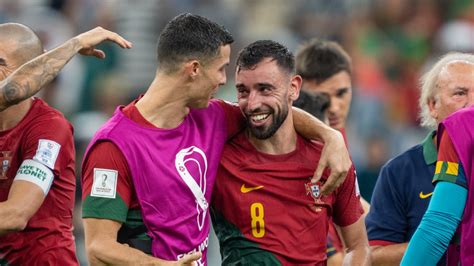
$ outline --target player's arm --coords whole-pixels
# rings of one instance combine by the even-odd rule
[[[346,247],[346,254],[344,257],[344,265],[370,265],[370,251],[368,243],[364,220],[364,216],[361,216],[358,221],[350,225],[346,226],[340,228],[342,238]]]
[[[442,130],[443,126],[441,125],[438,131],[440,140],[438,159],[433,180],[436,184],[431,201],[425,214],[415,233],[409,243],[405,254],[400,265],[421,265],[419,264],[433,265],[437,263],[447,248],[461,220],[466,203],[468,191],[467,188],[467,182],[464,169],[456,150],[447,132]]]
[[[148,255],[139,250],[117,242],[117,234],[122,225],[120,222],[105,219],[85,218],[84,220],[84,227],[86,234],[85,240],[86,244],[86,249],[90,265],[192,265],[192,263],[201,257],[200,253],[185,256],[185,257],[178,261],[167,261],[158,259]]]
[[[373,265],[388,265],[386,266],[392,265],[394,266],[399,265],[407,247],[408,243],[396,243],[385,245],[377,245],[371,246],[371,256]]]
[[[9,76],[0,82],[0,111],[25,99],[32,96],[44,87],[48,83],[57,76],[59,72],[70,59],[78,53],[83,55],[94,56],[104,59],[105,55],[103,51],[95,49],[95,46],[106,40],[113,41],[123,48],[131,48],[131,43],[124,39],[116,33],[97,27],[97,28],[81,34],[67,41],[63,44],[52,50],[35,58],[21,66]]]
[[[322,194],[327,195],[331,193],[344,182],[346,176],[352,164],[352,162],[343,137],[339,131],[333,129],[321,121],[310,114],[298,108],[293,107],[293,120],[296,131],[308,139],[321,140],[325,143],[321,156],[314,175],[312,181],[317,182],[320,178],[325,168],[327,167],[331,169],[331,173],[321,190]]]
[[[467,188],[449,182],[441,181],[436,186],[428,208],[419,226],[409,243],[400,265],[435,265],[446,250],[455,232],[457,227],[461,220],[467,197]]]
[[[19,146],[17,152],[21,159],[23,160],[16,173],[9,191],[8,197],[6,201],[0,203],[0,235],[11,232],[24,230],[31,217],[38,211],[49,192],[54,179],[59,175],[61,167],[65,161],[73,160],[73,152],[67,153],[73,150],[73,144],[72,129],[69,123],[63,117],[48,116],[48,118],[37,118],[30,128],[25,129],[24,137]]]
[[[341,252],[337,252],[328,257],[327,260],[327,265],[330,266],[338,266],[342,265],[344,258],[344,254]]]
[[[0,202],[0,236],[12,232],[24,230],[29,220],[36,212],[42,204],[49,188],[49,182],[52,182],[53,174],[51,170],[41,164],[31,160],[25,160],[20,168],[19,172],[28,167],[32,171],[39,172],[38,170],[42,171],[46,174],[41,177],[49,179],[37,182],[33,179],[37,178],[32,175],[17,174],[17,177],[24,177],[15,179],[10,189],[8,198],[5,202]]]

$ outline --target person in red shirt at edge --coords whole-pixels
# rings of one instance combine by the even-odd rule
[[[105,56],[102,51],[94,49],[94,46],[106,40],[114,41],[124,48],[130,48],[131,44],[115,33],[98,28],[74,37],[55,49],[43,54],[43,47],[37,35],[29,28],[21,24],[8,23],[0,25],[0,143],[0,265],[78,265],[72,231],[72,217],[75,189],[73,128],[60,112],[50,107],[43,101],[37,98],[29,98],[55,77],[66,63],[77,53],[94,56],[101,58]]]
[[[352,167],[342,185],[332,193],[326,196],[321,195],[320,186],[327,178],[327,171],[323,176],[320,183],[309,183],[310,179],[321,154],[322,144],[305,139],[294,130],[291,103],[298,98],[302,79],[300,75],[295,75],[293,54],[284,46],[274,41],[264,40],[250,44],[239,53],[236,70],[236,86],[238,94],[238,104],[247,121],[247,129],[241,132],[225,145],[218,172],[212,203],[213,225],[220,242],[223,265],[326,265],[326,248],[328,229],[331,217],[341,228],[342,235],[347,241],[347,254],[343,262],[353,265],[367,265],[369,261],[369,250],[363,217],[363,211],[357,191],[355,173]]]
[[[345,133],[346,121],[349,113],[352,97],[352,82],[351,78],[352,68],[351,58],[343,48],[338,43],[331,41],[317,39],[313,39],[308,42],[303,44],[298,50],[296,54],[296,74],[300,75],[303,79],[302,90],[308,92],[326,93],[330,98],[330,104],[326,114],[331,127],[338,130],[342,133],[347,144],[346,134]],[[344,251],[343,243],[339,237],[336,228],[330,223],[329,234],[329,240],[335,246],[328,249],[328,265],[341,265]],[[369,203],[361,197],[361,202],[366,214],[369,208]]]

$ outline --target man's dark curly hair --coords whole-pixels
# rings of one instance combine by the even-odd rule
[[[252,69],[265,58],[272,58],[277,64],[280,68],[291,74],[295,73],[295,59],[293,54],[283,45],[277,42],[270,40],[261,40],[250,44],[244,48],[239,52],[238,58],[236,63],[237,71],[239,71],[242,69]]]

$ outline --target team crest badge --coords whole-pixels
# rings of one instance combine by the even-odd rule
[[[0,160],[1,164],[0,173],[0,180],[4,179],[2,180],[8,179],[7,173],[11,163],[12,156],[12,152],[10,151],[0,151]]]
[[[320,183],[319,181],[315,183],[309,182],[305,184],[306,194],[311,196],[312,197],[316,200],[318,200],[321,196],[321,189],[320,191],[321,181]]]

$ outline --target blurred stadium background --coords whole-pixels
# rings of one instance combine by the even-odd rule
[[[235,37],[231,65],[228,69],[228,82],[220,91],[218,97],[235,101],[235,91],[233,85],[234,63],[237,52],[245,45],[259,39],[271,39],[279,41],[295,51],[300,43],[313,37],[326,38],[340,42],[353,58],[354,74],[354,94],[347,131],[350,147],[358,172],[360,183],[372,184],[381,166],[391,157],[422,140],[427,131],[418,126],[417,113],[418,83],[420,75],[441,55],[449,51],[474,52],[474,0],[263,0],[31,0],[0,0],[0,22],[18,22],[28,25],[40,35],[48,50],[75,35],[98,25],[117,32],[135,44],[133,49],[125,51],[109,44],[102,45],[108,56],[102,61],[92,58],[75,57],[67,66],[60,75],[40,96],[53,106],[61,110],[74,125],[77,153],[77,176],[80,177],[80,163],[85,146],[98,127],[111,115],[117,105],[126,103],[145,91],[154,74],[156,67],[156,55],[155,48],[158,35],[166,22],[181,12],[189,12],[205,16],[226,26]],[[75,217],[75,231],[78,253],[81,263],[87,265],[84,253],[80,209],[80,183],[78,183]],[[210,265],[218,265],[220,258],[214,241],[210,256]]]

